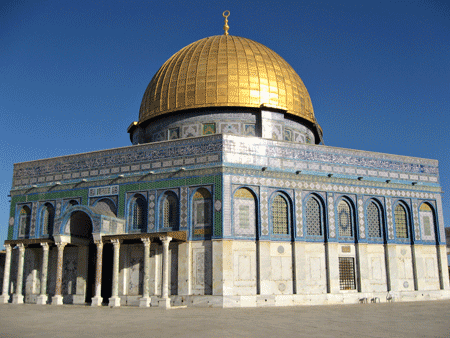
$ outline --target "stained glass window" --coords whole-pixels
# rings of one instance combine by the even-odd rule
[[[398,204],[397,205],[394,211],[396,230],[397,239],[398,238],[408,238],[407,223],[406,211],[404,207],[402,205]]]
[[[288,208],[286,200],[282,196],[278,195],[274,199],[272,203],[272,214],[273,234],[288,234]]]
[[[375,203],[374,202],[370,202],[367,208],[367,214],[368,232],[368,236],[371,237],[376,238],[380,238],[381,236],[381,223],[379,210]]]
[[[339,236],[346,237],[353,237],[352,222],[350,208],[349,204],[345,201],[341,200],[338,205],[338,220],[339,232]]]
[[[312,197],[307,200],[306,206],[306,231],[308,236],[318,236],[322,235],[321,217],[320,208],[319,202],[314,198]]]

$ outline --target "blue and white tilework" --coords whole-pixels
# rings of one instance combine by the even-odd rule
[[[328,212],[329,232],[329,238],[336,238],[336,226],[335,222],[334,199],[334,194],[330,193],[327,200],[328,202]]]
[[[156,198],[156,191],[154,190],[148,192],[148,226],[149,230],[153,230],[155,227],[155,218]]]
[[[392,204],[392,200],[391,198],[387,198],[386,201],[386,212],[387,216],[388,234],[388,238],[389,240],[393,240],[394,238],[394,234],[393,217]]]
[[[303,237],[303,212],[302,207],[303,209],[302,202],[302,194],[301,190],[295,190],[295,200],[296,206],[295,204],[296,218],[296,223],[297,227],[296,229],[297,233],[297,237]]]
[[[359,237],[363,239],[367,238],[366,237],[365,230],[365,226],[364,207],[364,202],[362,198],[362,196],[358,195],[357,198],[357,209],[358,213],[359,231]]]

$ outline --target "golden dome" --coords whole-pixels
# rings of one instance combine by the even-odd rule
[[[161,115],[187,109],[210,107],[259,107],[264,106],[282,109],[288,113],[316,123],[310,97],[304,84],[292,67],[279,55],[264,45],[245,38],[227,35],[206,37],[183,48],[166,61],[152,79],[145,92],[141,105],[139,119],[140,123]]]

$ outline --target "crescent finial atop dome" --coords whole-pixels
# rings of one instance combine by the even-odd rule
[[[225,19],[225,24],[223,28],[225,32],[225,33],[223,34],[228,35],[229,26],[228,25],[228,19],[227,19],[230,14],[230,12],[231,11],[227,10],[223,12],[223,16]]]

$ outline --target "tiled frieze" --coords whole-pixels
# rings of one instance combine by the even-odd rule
[[[214,135],[207,137],[184,140],[176,140],[169,143],[147,144],[82,154],[61,157],[30,162],[19,163],[14,165],[13,185],[18,186],[39,183],[43,184],[55,181],[55,176],[63,172],[62,180],[108,176],[104,170],[110,167],[110,174],[128,173],[146,171],[150,168],[167,168],[193,164],[190,158],[204,157],[202,164],[217,162],[220,157],[216,154],[222,151],[222,142],[221,135]]]

